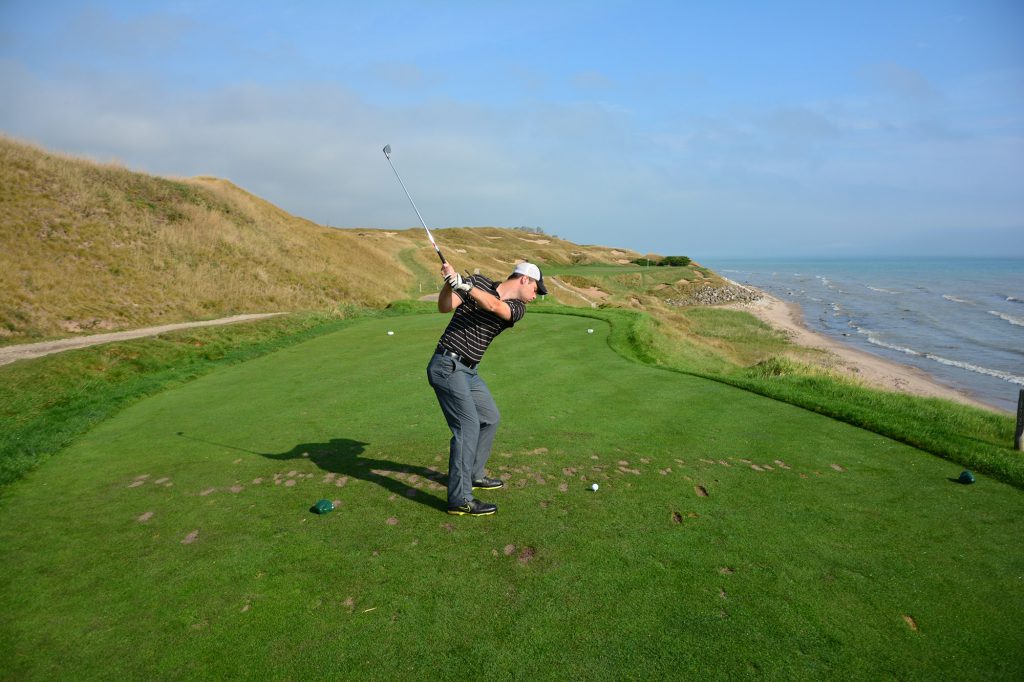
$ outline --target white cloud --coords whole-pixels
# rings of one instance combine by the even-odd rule
[[[442,79],[436,75],[429,75],[421,68],[415,64],[410,63],[388,62],[374,65],[369,68],[370,77],[390,82],[389,83],[402,89],[420,88],[437,83]]]
[[[13,61],[0,62],[0,80],[7,100],[0,112],[0,130],[63,151],[88,155],[102,161],[116,158],[135,169],[171,176],[216,175],[230,180],[296,214],[336,226],[411,227],[418,223],[380,150],[386,142],[394,147],[393,159],[429,226],[532,225],[577,241],[691,255],[770,254],[798,248],[825,250],[838,243],[852,244],[846,251],[899,242],[893,236],[901,230],[925,234],[930,227],[1004,227],[1024,213],[1018,185],[1024,175],[1024,150],[1019,121],[978,130],[950,109],[930,122],[866,97],[828,102],[768,103],[763,109],[719,110],[710,115],[658,118],[656,128],[630,109],[591,102],[526,101],[492,106],[440,97],[386,106],[341,86],[318,84],[175,88],[143,76],[104,77],[85,70],[43,80]],[[411,88],[428,75],[396,65],[393,76]],[[972,135],[941,135],[959,127]]]
[[[901,97],[912,101],[924,103],[933,102],[942,98],[939,91],[920,71],[895,63],[887,62],[874,65],[868,69],[868,76],[875,84],[880,86],[887,91]]]
[[[197,25],[187,17],[157,12],[129,19],[122,19],[104,8],[97,6],[87,6],[72,17],[58,34],[56,43],[49,47],[103,56],[128,59],[157,52],[164,52],[177,48]]]
[[[595,70],[587,70],[575,74],[571,79],[572,84],[577,88],[584,90],[604,90],[614,86],[614,81],[602,72]]]

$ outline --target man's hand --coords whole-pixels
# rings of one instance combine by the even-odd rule
[[[456,291],[461,293],[466,294],[473,288],[473,284],[467,280],[464,280],[458,272],[456,272],[452,266],[446,262],[443,266],[441,271],[445,281],[452,291]]]
[[[463,281],[459,273],[453,271],[445,276],[445,280],[449,286],[453,290],[457,290],[458,286],[462,285]]]

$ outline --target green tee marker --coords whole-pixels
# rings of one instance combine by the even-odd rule
[[[325,499],[321,499],[314,504],[310,511],[317,514],[325,514],[331,512],[334,508],[332,502]]]

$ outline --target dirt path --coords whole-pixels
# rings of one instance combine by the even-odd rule
[[[0,347],[0,366],[20,360],[36,358],[54,353],[107,343],[159,335],[166,332],[188,328],[228,324],[265,318],[280,315],[285,313],[264,313],[260,314],[245,314],[219,319],[196,322],[171,324],[128,331],[100,334],[36,343]]]
[[[549,276],[548,281],[554,284],[563,290],[580,298],[586,302],[593,308],[597,308],[598,304],[586,296],[577,289],[565,285],[553,276]]]

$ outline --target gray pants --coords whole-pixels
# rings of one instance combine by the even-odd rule
[[[476,371],[449,357],[435,354],[428,365],[427,372],[429,382],[436,394],[437,398],[453,436],[450,442],[448,492],[448,505],[461,505],[472,499],[472,481],[483,477],[500,417],[497,407],[486,385]]]

